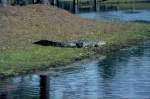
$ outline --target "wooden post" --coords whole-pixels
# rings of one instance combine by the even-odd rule
[[[58,0],[54,0],[54,6],[57,6]]]
[[[73,0],[73,5],[74,13],[78,13],[78,0]]]
[[[73,11],[75,14],[75,0],[73,0]]]
[[[37,4],[38,2],[38,0],[32,0],[33,4]]]
[[[97,2],[98,1],[94,0],[94,11],[98,10],[97,9]]]

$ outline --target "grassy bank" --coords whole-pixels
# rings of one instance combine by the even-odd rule
[[[17,7],[0,8],[0,74],[5,75],[14,75],[22,73],[26,73],[57,66],[61,66],[89,56],[95,52],[91,49],[67,48],[50,47],[46,47],[32,44],[35,42],[41,40],[52,40],[65,41],[81,39],[103,40],[108,44],[104,47],[110,48],[108,47],[123,45],[136,40],[148,38],[150,33],[150,24],[144,24],[124,22],[117,21],[95,20],[88,20],[71,14],[65,11],[51,6],[37,5],[30,5],[23,7]]]

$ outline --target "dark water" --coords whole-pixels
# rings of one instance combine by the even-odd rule
[[[62,68],[52,69],[51,71],[47,72],[48,74],[44,76],[40,76],[37,74],[20,76],[11,78],[3,79],[0,80],[0,99],[150,99],[150,42],[148,43],[144,43],[138,46],[130,48],[123,49],[120,51],[107,56],[105,59],[101,60],[93,58],[91,59],[82,61],[71,65],[67,68]]]

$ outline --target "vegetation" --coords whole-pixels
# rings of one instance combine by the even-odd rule
[[[66,41],[70,40],[83,39],[102,40],[106,42],[107,44],[105,47],[109,48],[115,45],[120,46],[127,44],[129,42],[134,42],[142,39],[149,38],[150,26],[149,24],[144,24],[125,22],[116,21],[96,20],[92,20],[84,19],[80,17],[73,15],[68,12],[51,6],[37,5],[28,5],[30,6],[19,7],[19,6],[3,8],[0,8],[0,74],[5,75],[16,75],[21,73],[25,73],[35,71],[57,66],[62,66],[72,62],[89,56],[95,53],[92,49],[81,48],[69,48],[47,47],[32,44],[35,42],[41,40],[53,40]]]

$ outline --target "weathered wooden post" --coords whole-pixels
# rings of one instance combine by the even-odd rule
[[[74,13],[78,13],[78,0],[73,0],[73,5]]]
[[[94,11],[98,10],[97,9],[97,0],[94,0]]]
[[[75,0],[73,0],[73,11],[75,14]]]
[[[101,2],[102,1],[98,0],[96,2],[96,11],[100,11]]]
[[[57,6],[58,2],[58,0],[54,0],[54,6]]]
[[[47,75],[40,75],[40,99],[49,99],[49,80]]]
[[[32,0],[32,4],[35,4],[36,2],[36,0]]]

